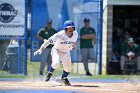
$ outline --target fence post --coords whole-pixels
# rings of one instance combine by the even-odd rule
[[[103,0],[101,0],[100,3],[100,57],[99,55],[100,59],[99,58],[100,62],[99,60],[99,65],[98,74],[101,75],[102,73],[102,27],[103,13]]]
[[[25,26],[24,39],[24,49],[25,47],[24,52],[24,75],[27,75],[27,39],[28,41],[27,34],[27,20],[28,8],[28,4],[27,0],[25,0]]]

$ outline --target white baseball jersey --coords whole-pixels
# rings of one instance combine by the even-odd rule
[[[67,36],[65,30],[61,30],[61,31],[55,34],[48,39],[52,45],[53,44],[54,44],[54,48],[58,49],[60,51],[64,52],[68,52],[72,49],[71,45],[72,47],[72,43],[77,41],[78,35],[77,31],[74,31],[72,36],[70,37]]]

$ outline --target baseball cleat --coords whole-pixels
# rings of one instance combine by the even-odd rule
[[[71,85],[68,79],[65,77],[66,78],[62,78],[62,85],[68,86],[72,86]]]
[[[92,76],[92,75],[88,70],[86,73],[87,76]]]
[[[43,72],[41,70],[39,74],[42,75],[43,75]]]
[[[48,71],[46,79],[45,80],[45,81],[49,81],[51,77],[53,74],[49,72]]]

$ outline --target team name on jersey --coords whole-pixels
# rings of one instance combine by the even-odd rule
[[[71,44],[73,42],[67,41],[63,41],[65,42],[60,42],[60,44]]]

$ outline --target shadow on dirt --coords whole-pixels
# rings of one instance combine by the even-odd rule
[[[98,87],[100,86],[90,85],[72,85],[72,87]]]
[[[85,92],[75,91],[61,90],[0,90],[0,93],[88,93],[90,92]]]

